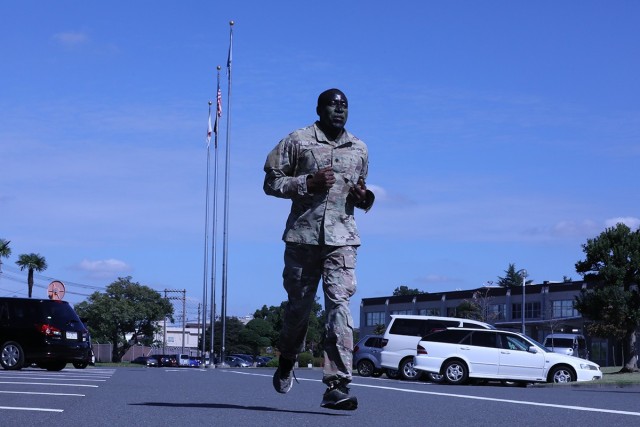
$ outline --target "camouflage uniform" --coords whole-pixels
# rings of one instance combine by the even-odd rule
[[[355,270],[357,249],[361,242],[354,219],[354,207],[369,211],[374,201],[373,193],[367,190],[367,198],[356,206],[349,194],[350,188],[356,184],[360,178],[366,179],[368,168],[368,154],[366,144],[345,130],[336,141],[330,141],[316,124],[293,132],[282,140],[269,154],[264,167],[265,173],[264,190],[266,194],[293,200],[283,237],[286,244],[285,254],[284,287],[288,294],[284,324],[280,337],[280,351],[285,358],[294,359],[302,349],[308,326],[309,315],[313,305],[320,279],[322,279],[327,319],[324,338],[325,356],[323,382],[329,385],[350,382],[352,373],[353,323],[349,308],[349,300],[356,290]],[[336,181],[329,191],[314,194],[307,191],[307,177],[328,166],[332,166]]]

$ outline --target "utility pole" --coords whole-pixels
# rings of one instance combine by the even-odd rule
[[[182,340],[181,353],[184,354],[185,343],[186,323],[186,289],[181,290],[177,290],[165,289],[164,291],[165,295],[165,299],[172,300],[182,300]],[[182,293],[182,297],[167,296],[168,293]],[[166,326],[165,329],[165,336],[164,340],[166,341]],[[164,352],[164,342],[163,344],[163,354]],[[165,325],[166,323],[166,317],[165,319]]]

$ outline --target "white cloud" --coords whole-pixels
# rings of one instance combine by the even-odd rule
[[[367,188],[373,192],[377,200],[386,200],[388,197],[386,190],[384,188],[377,185],[371,184],[367,184]]]
[[[589,236],[599,231],[600,229],[599,225],[594,221],[586,219],[588,220],[576,221],[561,221],[555,224],[552,231],[552,236],[571,237],[578,237]]]
[[[66,32],[58,33],[54,35],[54,39],[63,45],[69,47],[73,47],[81,45],[89,42],[89,37],[85,33],[79,32],[73,32],[69,31],[71,32]]]
[[[629,228],[634,229],[640,228],[640,218],[630,217],[616,217],[618,218],[613,218],[605,220],[605,225],[607,228],[611,227],[615,227],[618,223],[622,223],[628,226]]]
[[[77,269],[87,272],[93,277],[109,277],[123,273],[129,272],[133,270],[126,262],[114,259],[96,260],[95,261],[84,259],[77,265]]]

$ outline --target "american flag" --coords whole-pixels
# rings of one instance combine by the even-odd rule
[[[217,95],[217,100],[216,115],[215,120],[214,127],[213,131],[217,134],[218,134],[218,129],[219,117],[221,117],[222,113],[222,99],[220,87],[218,82]]]
[[[221,117],[222,113],[222,100],[221,91],[219,86],[218,84],[217,95],[217,116],[220,117]]]

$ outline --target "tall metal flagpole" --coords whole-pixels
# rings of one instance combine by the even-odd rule
[[[210,334],[210,364],[214,367],[215,355],[214,345],[215,333],[216,297],[216,262],[217,256],[216,252],[217,246],[216,242],[217,228],[217,207],[218,153],[218,140],[219,118],[222,114],[222,110],[220,84],[220,72],[221,68],[218,64],[217,69],[216,112],[214,126],[214,168],[213,189],[212,234],[211,257],[211,300],[210,304],[211,310],[210,323],[211,327]]]
[[[203,314],[202,319],[197,320],[202,320],[203,326],[202,342],[201,347],[203,357],[206,349],[205,340],[205,336],[207,304],[207,285],[208,263],[208,231],[209,209],[209,198],[210,190],[209,192],[210,174],[210,143],[212,134],[211,117],[211,108],[212,102],[208,101],[208,124],[206,141],[207,139],[207,170],[206,174],[205,219],[204,255],[204,265],[203,288]]]
[[[222,283],[222,307],[221,311],[222,323],[221,357],[223,364],[226,352],[226,325],[227,309],[228,257],[228,230],[229,196],[230,137],[230,120],[232,77],[232,42],[234,21],[230,21],[230,37],[227,66],[228,80],[227,118],[226,147],[225,180],[224,220],[223,242]]]

